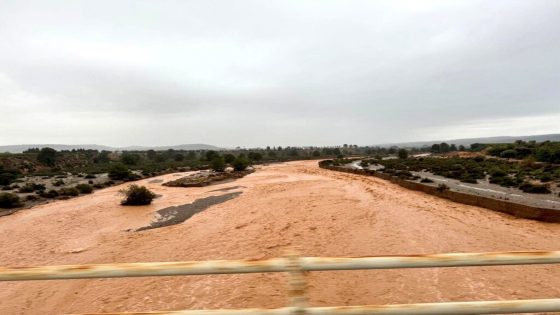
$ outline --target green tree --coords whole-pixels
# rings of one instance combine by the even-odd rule
[[[131,173],[127,166],[124,165],[120,163],[116,163],[116,164],[111,165],[108,175],[111,179],[116,180],[124,180],[130,178],[131,174]]]
[[[234,155],[230,153],[226,153],[225,155],[224,153],[224,161],[229,164],[233,163],[234,159],[235,161],[235,157]]]
[[[249,162],[248,159],[243,156],[239,155],[232,164],[235,170],[238,171],[243,171],[249,166]]]
[[[48,166],[54,166],[56,162],[57,152],[56,150],[48,147],[45,147],[40,150],[37,156],[37,160],[41,163]]]
[[[127,165],[134,165],[138,164],[140,160],[140,156],[138,154],[132,153],[128,153],[126,152],[121,155],[121,162]]]
[[[189,153],[187,155],[187,159],[190,160],[194,160],[198,157],[197,156],[195,151],[189,151]]]
[[[157,152],[156,154],[155,150],[151,149],[146,152],[146,154],[148,159],[150,160],[154,160],[156,158]]]
[[[258,161],[262,160],[263,157],[261,153],[257,152],[249,152],[248,155],[249,159],[253,161]]]
[[[431,150],[429,150],[433,153],[440,153],[441,151],[440,145],[438,144],[434,144],[431,146]]]
[[[93,162],[97,164],[103,164],[108,163],[110,162],[109,151],[105,151],[106,150],[99,152],[99,154],[97,156],[93,158]]]
[[[223,172],[225,168],[226,165],[225,164],[224,158],[220,156],[217,156],[213,158],[210,164],[210,168],[215,171],[218,172]]]
[[[219,153],[215,151],[211,150],[210,150],[206,152],[205,155],[207,161],[212,161],[215,157],[219,156]]]
[[[408,154],[409,155],[407,150],[405,149],[399,149],[398,152],[398,156],[400,159],[404,159],[408,158]]]

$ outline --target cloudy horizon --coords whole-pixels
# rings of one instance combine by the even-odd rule
[[[0,3],[0,124],[0,145],[43,143],[79,144],[92,143],[119,147],[132,145],[161,146],[188,143],[205,143],[223,147],[243,147],[305,145],[371,144],[497,136],[514,136],[560,133],[560,1],[327,1],[288,1],[46,1],[4,1]]]

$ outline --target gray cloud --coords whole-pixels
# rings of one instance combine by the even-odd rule
[[[204,142],[225,146],[364,144],[477,136],[514,135],[522,133],[560,132],[555,119],[560,117],[560,2],[556,1],[243,1],[225,1],[204,1],[5,1],[0,4],[0,117],[0,144],[29,143],[97,143],[111,145],[161,145]]]

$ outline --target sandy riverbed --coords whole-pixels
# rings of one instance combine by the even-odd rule
[[[248,176],[234,182],[199,188],[165,188],[151,179],[140,182],[162,196],[148,207],[119,207],[119,186],[97,191],[93,194],[65,201],[59,201],[0,218],[0,265],[8,266],[251,258],[266,258],[282,255],[286,246],[298,246],[304,256],[351,256],[450,252],[528,250],[560,250],[560,225],[517,219],[485,209],[460,204],[405,189],[377,178],[359,176],[318,169],[316,160],[267,166]],[[277,307],[286,305],[286,282],[282,274],[255,274],[247,275],[12,282],[0,283],[0,314],[53,314],[122,311],[170,310],[194,308]],[[316,306],[535,298],[560,297],[560,265],[541,266],[479,267],[436,269],[319,272],[308,275],[310,303]],[[150,224],[157,210],[192,202],[198,199],[236,191],[243,192],[238,197],[210,208],[177,225],[137,232],[126,232]],[[159,177],[168,180],[176,177],[170,174]],[[219,189],[237,186],[233,190],[219,191]]]

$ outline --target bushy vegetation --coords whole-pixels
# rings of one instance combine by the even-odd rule
[[[58,190],[59,195],[63,196],[74,197],[79,195],[80,193],[80,191],[75,187],[66,187]]]
[[[54,190],[50,190],[48,191],[44,191],[40,193],[40,196],[44,198],[49,198],[49,199],[58,197],[60,195],[58,191]]]
[[[37,155],[37,161],[38,161],[43,164],[49,166],[54,166],[56,162],[57,152],[56,150],[46,147],[48,148],[42,148]]]
[[[524,142],[526,141],[516,141],[515,143],[501,144],[471,144],[471,151],[483,151],[490,155],[498,157],[514,159],[522,159],[531,158],[539,162],[545,162],[557,164],[560,164],[560,142],[555,142],[547,141],[539,143],[532,141]]]
[[[407,150],[405,149],[399,149],[397,154],[400,159],[404,159],[408,158],[408,154],[409,155]]]
[[[244,171],[249,165],[249,160],[243,156],[239,156],[233,161],[232,165],[235,171]]]
[[[519,189],[525,192],[530,193],[543,194],[547,194],[551,192],[548,185],[546,184],[536,184],[528,182],[523,182],[523,183],[519,185]]]
[[[109,169],[108,176],[113,180],[125,180],[129,179],[132,175],[131,171],[129,169],[126,165],[120,163],[116,163],[112,165],[111,165]]]
[[[41,184],[33,183],[25,183],[25,185],[24,185],[19,188],[18,192],[23,193],[30,193],[36,191],[40,192],[45,190],[45,185]]]
[[[121,202],[122,205],[149,205],[156,196],[154,193],[149,190],[144,186],[130,185],[128,188],[120,191],[125,197]]]
[[[365,161],[366,164],[373,163],[378,163],[385,167],[384,172],[398,176],[407,177],[409,171],[427,171],[436,175],[459,180],[468,183],[477,183],[478,180],[483,180],[488,178],[489,182],[505,187],[517,187],[526,192],[537,193],[545,193],[550,192],[547,187],[533,187],[538,184],[530,184],[531,181],[539,181],[543,182],[556,181],[560,181],[560,167],[551,165],[530,163],[528,164],[516,162],[510,162],[499,159],[478,157],[474,158],[468,158],[450,157],[448,158],[419,158],[409,159],[369,160]],[[340,162],[347,164],[347,161]]]
[[[0,208],[8,209],[10,208],[14,208],[22,206],[21,200],[19,196],[15,194],[11,193],[2,192],[1,194],[0,192]]]
[[[213,158],[210,164],[210,168],[215,171],[218,172],[222,172],[225,170],[226,164],[223,157],[218,155]]]
[[[5,169],[4,169],[3,165],[0,164],[0,185],[9,185],[21,175],[21,172],[17,170],[9,169],[11,170]]]
[[[74,187],[81,193],[79,194],[89,194],[93,192],[93,187],[88,184],[78,184]]]

